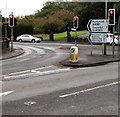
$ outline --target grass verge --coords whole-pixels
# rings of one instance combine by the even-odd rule
[[[67,37],[67,32],[62,32],[64,33],[55,33],[54,36],[54,40],[60,40],[68,38]],[[70,32],[71,36],[74,37],[77,35],[76,34],[78,35],[76,36],[85,34],[88,32],[86,31],[77,31],[77,34],[76,32]],[[43,40],[47,40],[45,41],[49,40],[49,35],[47,34],[37,34],[39,35],[34,35],[32,36],[39,37],[43,37]]]

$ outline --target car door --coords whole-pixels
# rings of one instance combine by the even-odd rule
[[[22,37],[23,41],[29,41],[29,36],[27,35],[23,35]]]

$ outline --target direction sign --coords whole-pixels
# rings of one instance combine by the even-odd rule
[[[98,43],[106,43],[107,41],[107,33],[90,33],[89,38],[90,43],[91,42]]]
[[[89,32],[108,32],[108,19],[93,19],[89,20],[89,21],[87,25],[87,29],[88,27]]]

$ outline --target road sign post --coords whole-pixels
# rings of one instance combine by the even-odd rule
[[[92,43],[104,43],[102,44],[106,45],[106,41],[105,38],[106,40],[106,35],[108,31],[108,19],[93,19],[89,20],[89,21],[87,25],[88,30],[90,33],[89,37],[89,41]],[[104,46],[104,55],[106,55],[106,46]]]

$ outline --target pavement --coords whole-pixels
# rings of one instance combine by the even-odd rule
[[[12,51],[7,51],[5,54],[4,52],[0,58],[0,60],[10,59],[11,58],[19,56],[25,53],[25,49],[24,51],[23,49],[18,47],[14,47]]]
[[[64,66],[79,67],[88,67],[92,66],[103,65],[107,63],[120,61],[119,50],[118,52],[119,48],[117,47],[115,47],[115,50],[114,55],[113,57],[112,50],[112,46],[109,46],[107,49],[107,55],[103,55],[102,52],[102,45],[96,46],[95,44],[94,47],[93,45],[91,49],[91,46],[78,46],[78,61],[76,62],[71,62],[69,58],[66,60],[60,62],[60,64],[62,64]],[[25,53],[25,50],[21,49],[23,48],[16,47],[12,49],[14,50],[10,52],[11,51],[2,54],[2,58],[1,56],[0,60],[2,60],[8,59],[19,56]],[[61,49],[66,49],[69,53],[70,51],[70,49],[68,47],[64,47]]]

